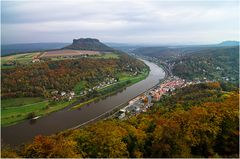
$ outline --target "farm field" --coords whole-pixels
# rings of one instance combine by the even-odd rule
[[[99,51],[95,51],[81,50],[57,50],[55,51],[50,51],[44,52],[41,56],[41,58],[53,57],[64,56],[72,56],[87,55],[97,55],[101,53]]]
[[[2,69],[13,68],[20,64],[21,65],[25,65],[30,64],[32,63],[34,58],[39,58],[41,62],[42,61],[41,58],[47,58],[53,61],[61,60],[65,60],[64,56],[72,56],[67,58],[70,59],[74,59],[78,58],[79,55],[88,55],[88,58],[93,58],[112,59],[118,59],[119,57],[120,56],[114,53],[106,52],[102,53],[98,51],[76,50],[59,50],[57,51],[51,51],[45,52],[27,53],[12,55],[1,57],[1,67]]]
[[[28,53],[13,55],[1,57],[1,67],[4,68],[8,68],[12,66],[17,63],[18,64],[27,64],[32,62],[33,58],[38,56],[42,53],[39,52],[35,52],[37,53]]]
[[[119,57],[119,55],[115,53],[98,53],[100,54],[88,55],[87,58],[100,59],[118,59]],[[65,60],[66,59],[65,56],[51,56],[50,58],[50,56],[47,58],[53,61],[61,60]],[[81,58],[81,56],[72,56],[72,54],[69,58],[68,56],[67,59],[74,59]]]

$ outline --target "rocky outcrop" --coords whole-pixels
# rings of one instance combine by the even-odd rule
[[[64,49],[82,50],[86,50],[101,51],[113,51],[114,49],[102,43],[97,39],[87,38],[81,38],[79,39],[74,39],[72,44],[63,48]]]

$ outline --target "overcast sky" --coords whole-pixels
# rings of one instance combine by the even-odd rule
[[[105,42],[131,43],[134,44],[140,43],[157,44],[197,44],[216,43],[225,40],[239,40],[239,9],[240,11],[239,1],[233,1],[229,0],[223,1],[220,0],[216,1],[207,0],[203,1],[176,1],[146,0],[94,0],[76,1],[66,0],[64,1],[42,0],[40,1],[2,1],[1,6],[1,21],[2,25],[1,29],[2,33],[1,37],[2,43],[24,43],[47,42],[72,42],[72,38],[89,37],[93,37]]]

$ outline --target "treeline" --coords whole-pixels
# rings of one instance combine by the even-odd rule
[[[30,65],[21,65],[15,68],[3,69],[1,70],[2,74],[1,77],[2,85],[1,96],[2,98],[19,97],[30,97],[43,96],[48,97],[51,90],[66,91],[72,90],[80,81],[87,81],[89,85],[96,83],[100,81],[107,77],[114,77],[118,73],[124,71],[136,71],[141,70],[146,67],[144,63],[129,56],[125,54],[120,54],[120,59],[95,59],[87,58],[75,59],[71,59],[55,61],[50,61],[42,62]]]
[[[113,120],[101,121],[83,128],[75,130],[63,132],[52,136],[37,136],[32,143],[24,145],[21,149],[15,150],[6,147],[2,149],[2,157],[28,157],[32,158],[43,157],[85,157],[90,158],[97,157],[101,158],[106,157],[129,157],[133,158],[148,157],[221,157],[239,157],[239,116],[238,112],[239,98],[238,88],[234,89],[221,85],[223,84],[217,83],[211,83],[195,85],[183,89],[177,90],[176,95],[166,95],[162,101],[155,103],[150,111],[131,118],[125,121]],[[226,88],[229,88],[229,93]]]

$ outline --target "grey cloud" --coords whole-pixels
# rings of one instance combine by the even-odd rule
[[[179,1],[135,0],[131,1],[119,0],[114,1],[106,0],[70,1],[51,1],[45,0],[41,1],[20,1],[14,2],[2,1],[2,43],[28,42],[71,41],[71,39],[80,36],[96,37],[104,41],[125,42],[149,42],[164,41],[165,43],[176,40],[184,42],[188,41],[197,42],[213,42],[220,39],[227,40],[224,38],[236,39],[239,35],[239,25],[238,27],[239,14],[238,1],[196,1]],[[186,34],[192,36],[185,36]]]

